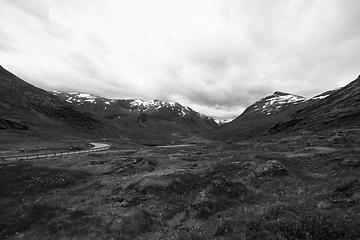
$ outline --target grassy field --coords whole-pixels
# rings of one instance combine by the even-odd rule
[[[0,158],[4,156],[23,155],[30,155],[36,153],[45,153],[64,152],[69,151],[89,149],[91,146],[87,140],[74,140],[76,139],[61,140],[53,138],[45,139],[38,137],[22,135],[21,133],[15,134],[14,133],[8,134],[1,132],[0,139]]]
[[[328,136],[303,135],[276,139],[227,144],[193,139],[190,145],[168,148],[119,142],[114,143],[111,151],[27,161],[14,161],[0,164],[0,239],[185,239],[360,239],[360,183],[359,179],[360,153],[357,139],[345,142],[328,141]]]

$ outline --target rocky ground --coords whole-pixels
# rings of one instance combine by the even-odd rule
[[[306,132],[298,136],[287,136],[236,143],[213,142],[195,138],[176,145],[164,147],[135,144],[128,141],[114,143],[111,151],[27,161],[7,162],[0,164],[0,239],[207,239],[360,239],[360,183],[359,179],[360,149],[358,131],[354,130],[316,135]]]

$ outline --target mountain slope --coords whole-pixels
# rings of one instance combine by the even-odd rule
[[[253,137],[257,137],[266,135],[269,129],[280,122],[288,120],[293,114],[307,106],[310,106],[329,96],[329,91],[309,99],[303,98],[305,97],[277,91],[273,94],[261,99],[250,106],[239,116],[231,122],[221,127],[220,129],[209,135],[210,137],[223,140],[244,140]]]
[[[278,124],[270,129],[269,133],[274,133],[282,131],[288,132],[303,129],[314,131],[330,130],[331,129],[356,128],[360,127],[360,75],[358,78],[344,87],[330,93],[326,98],[322,99],[317,103],[307,107],[299,111],[288,120]]]
[[[214,120],[202,114],[197,112],[190,108],[174,102],[166,102],[159,100],[144,101],[139,99],[109,99],[85,93],[66,93],[53,91],[52,93],[73,105],[100,117],[110,120],[118,125],[138,130],[147,129],[152,131],[167,132],[171,133],[180,132],[203,132],[212,130],[217,128],[218,126]]]
[[[53,95],[24,81],[0,66],[0,130],[29,130],[41,134],[52,134],[60,136],[65,135],[75,135],[84,134],[91,135],[94,133],[106,133],[104,124],[100,120],[95,118],[93,115],[79,111],[72,106]]]

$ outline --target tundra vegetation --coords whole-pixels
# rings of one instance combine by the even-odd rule
[[[113,145],[110,151],[33,160],[1,161],[0,169],[0,239],[173,239],[177,240],[194,239],[360,239],[360,183],[359,178],[360,156],[359,139],[355,131],[325,132],[320,135],[307,134],[280,136],[241,142],[214,142],[199,138],[181,142],[185,145],[166,147],[155,146],[149,142],[145,145],[138,142],[110,139],[106,140]],[[347,141],[335,141],[334,136],[342,136]]]

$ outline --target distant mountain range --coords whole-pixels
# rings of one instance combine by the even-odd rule
[[[188,107],[175,102],[166,102],[159,100],[144,101],[140,99],[109,99],[86,93],[69,93],[52,91],[52,93],[61,99],[85,111],[106,119],[111,121],[116,124],[134,129],[147,129],[152,131],[156,131],[172,133],[179,132],[188,132],[199,133],[213,130],[219,127],[218,126],[214,119],[195,111]]]

